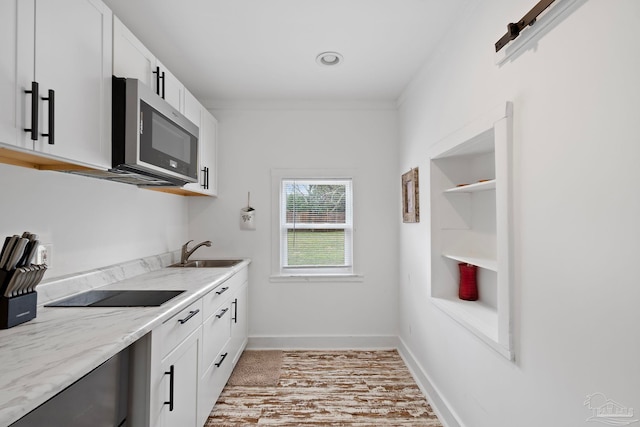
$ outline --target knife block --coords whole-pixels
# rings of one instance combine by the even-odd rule
[[[36,317],[37,297],[37,292],[32,292],[12,297],[5,297],[4,293],[16,270],[8,271],[0,269],[0,300],[0,329],[7,329],[30,320]]]

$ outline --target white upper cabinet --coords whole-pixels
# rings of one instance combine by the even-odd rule
[[[199,182],[185,185],[184,190],[192,193],[209,196],[217,196],[217,120],[200,103],[187,89],[184,93],[184,113],[186,117],[199,127]]]
[[[136,78],[151,87],[153,91],[164,99],[177,110],[184,113],[184,86],[141,42],[115,15],[113,21],[113,74],[119,77]]]
[[[0,6],[0,115],[0,143],[16,145],[18,136],[18,123],[16,103],[17,85],[16,60],[17,62],[17,32],[16,34],[17,23],[15,18],[16,14],[17,5],[16,1],[1,1]]]
[[[155,81],[156,81],[155,91],[160,96],[178,111],[184,113],[184,94],[185,90],[184,86],[160,61],[156,59],[155,75],[158,76]]]
[[[202,114],[200,133],[201,139],[201,155],[203,167],[205,175],[204,186],[204,191],[206,195],[215,196],[218,194],[217,175],[217,121],[214,116],[204,108]]]
[[[183,114],[199,128],[199,182],[185,185],[174,193],[185,195],[217,196],[217,121],[201,104],[185,86],[162,64],[118,18],[113,16],[113,75],[120,77],[135,78],[143,82],[172,106]]]
[[[191,92],[185,89],[184,92],[184,109],[183,113],[185,117],[195,124],[196,126],[200,127],[201,114],[202,106],[200,103]]]
[[[115,15],[113,18],[113,75],[120,77],[127,77],[137,79],[155,90],[155,76],[152,71],[155,71],[155,57]]]
[[[40,154],[92,167],[107,168],[111,166],[111,94],[112,52],[111,12],[100,0],[61,0],[54,2],[43,0],[2,1],[1,9],[3,38],[0,43],[2,78],[0,85],[1,141]],[[37,82],[37,93],[25,93],[36,87]]]

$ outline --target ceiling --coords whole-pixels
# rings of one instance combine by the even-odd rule
[[[473,0],[160,0],[103,0],[124,23],[196,97],[209,106],[219,103],[256,101],[335,102],[394,102],[440,40],[453,27],[458,16]],[[326,51],[337,51],[343,55],[344,61],[335,67],[321,67],[316,62],[316,55]]]

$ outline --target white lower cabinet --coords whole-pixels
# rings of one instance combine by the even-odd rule
[[[219,353],[211,365],[199,379],[198,423],[198,426],[203,426],[206,422],[208,417],[230,376],[234,368],[227,344]]]
[[[166,321],[158,328],[151,332],[150,348],[150,359],[148,368],[150,375],[150,419],[148,425],[157,427],[196,426],[198,363],[201,351],[202,323],[202,300],[198,300],[181,311]]]
[[[247,307],[248,285],[248,267],[245,267],[198,300],[187,307],[135,343],[131,349],[130,400],[128,420],[136,427],[203,427],[247,342],[248,311]]]
[[[248,282],[244,282],[239,289],[235,293],[231,305],[232,311],[231,326],[230,351],[233,355],[233,361],[234,367],[246,346],[248,338]]]
[[[217,289],[208,295],[215,296],[208,305],[215,308],[207,310],[205,301],[205,313],[212,313],[203,323],[203,353],[200,367],[201,375],[199,379],[198,418],[198,426],[204,425],[210,412],[215,404],[246,344],[247,338],[247,316],[244,303],[248,286],[247,279],[247,269],[245,268],[225,282]]]
[[[200,327],[194,332],[165,358],[162,363],[163,380],[161,388],[164,392],[164,400],[158,425],[166,427],[181,426],[196,426],[198,362],[200,338],[202,327]]]

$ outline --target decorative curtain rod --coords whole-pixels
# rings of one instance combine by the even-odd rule
[[[495,43],[495,49],[497,53],[500,50],[507,44],[519,36],[521,31],[528,26],[533,25],[536,21],[537,17],[552,4],[556,0],[542,0],[537,4],[517,23],[509,23],[507,27],[507,33]]]

